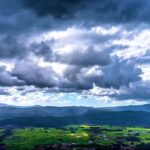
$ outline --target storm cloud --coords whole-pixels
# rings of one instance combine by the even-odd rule
[[[71,0],[73,1],[65,0],[57,0],[53,1],[45,0],[16,0],[12,1],[6,0],[5,1],[1,0],[0,13],[0,33],[17,33],[37,32],[51,29],[57,29],[66,27],[71,26],[75,24],[78,25],[82,25],[88,27],[96,24],[100,24],[125,23],[129,24],[132,22],[142,22],[149,23],[149,19],[150,7],[148,0],[132,0],[134,1],[127,0],[123,2],[119,0],[98,0],[94,1],[88,0]]]
[[[108,65],[111,61],[111,60],[110,56],[109,51],[105,50],[99,51],[101,50],[96,50],[92,47],[90,47],[84,50],[82,50],[78,49],[69,53],[63,54],[63,56],[59,55],[57,59],[62,62],[65,63],[73,65],[84,66],[90,66],[99,65],[103,66]]]
[[[95,0],[94,2],[89,0],[71,0],[73,1],[65,0],[57,0],[53,2],[52,2],[48,0],[37,0],[39,1],[33,0],[24,0],[24,6],[27,8],[31,9],[36,14],[40,17],[42,17],[50,15],[57,19],[67,19],[71,18],[76,19],[81,19],[85,21],[85,20],[89,18],[91,22],[92,19],[97,21],[113,23],[118,22],[141,21],[149,21],[149,1],[145,0],[144,1],[136,0],[132,0],[134,1],[127,0],[123,2],[119,0]],[[144,11],[141,13],[142,9]]]
[[[27,50],[22,43],[18,43],[20,42],[14,37],[10,36],[7,36],[1,39],[0,40],[0,58],[3,59],[11,59],[17,57],[20,59],[23,57],[23,58],[27,56],[26,55]]]
[[[17,62],[13,70],[12,71],[12,75],[17,77],[19,79],[24,81],[26,85],[34,85],[40,87],[52,87],[56,85],[57,83],[57,76],[53,70],[51,69],[53,68],[47,67],[41,67],[35,64],[32,64],[32,62],[26,62],[22,61],[18,63]]]
[[[95,66],[90,68],[86,68],[72,67],[66,69],[64,73],[64,81],[66,81],[62,84],[66,85],[64,87],[80,89],[91,89],[93,86],[93,84],[105,88],[113,88],[118,89],[122,86],[126,86],[129,87],[130,83],[140,81],[141,79],[140,74],[141,76],[142,72],[140,68],[136,67],[136,66],[133,62],[122,60],[118,60],[118,58],[113,59],[113,63],[107,66],[103,67],[99,66]]]
[[[27,99],[32,99],[39,101],[42,99],[46,102],[51,98],[50,94],[54,94],[52,97],[54,102],[51,101],[51,104],[55,104],[55,93],[59,98],[59,104],[64,105],[74,104],[76,99],[72,102],[73,99],[71,93],[73,93],[79,97],[85,92],[89,93],[95,86],[99,88],[99,97],[102,101],[106,98],[112,102],[133,100],[137,102],[149,102],[150,98],[148,84],[150,80],[150,49],[150,31],[149,27],[150,19],[150,2],[147,0],[127,0],[123,1],[117,0],[57,0],[53,1],[47,0],[0,0],[0,88],[0,95],[4,101],[6,95],[9,103],[13,101],[17,102],[20,99],[24,99],[24,104],[31,102]],[[85,103],[90,103],[90,99],[95,98],[94,93],[91,98],[84,97]],[[63,94],[71,95],[70,99],[65,95],[63,98]]]
[[[1,66],[0,69],[0,85],[3,86],[12,86],[19,85],[17,86],[22,85],[24,84],[24,82],[20,80],[16,77],[11,76],[11,73],[10,72],[6,70],[5,66]]]

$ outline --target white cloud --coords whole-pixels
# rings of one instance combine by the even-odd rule
[[[150,46],[150,30],[148,29],[143,30],[141,31],[137,29],[135,29],[135,30],[131,32],[132,31],[128,32],[127,31],[122,32],[121,37],[121,38],[116,40],[114,39],[113,43],[116,44],[120,44],[126,46],[127,46],[127,48],[123,50],[119,50],[114,53],[115,54],[116,54],[121,57],[125,58],[129,58],[127,59],[134,57],[140,57],[144,55],[146,53]]]
[[[107,94],[108,90],[105,91],[105,89],[99,89],[99,90],[98,94],[94,92],[94,94],[92,90],[86,91],[81,92],[83,93],[70,92],[72,93],[56,92],[52,92],[50,89],[49,92],[46,92],[46,89],[41,90],[32,86],[25,86],[21,88],[20,88],[19,92],[16,88],[18,87],[6,88],[5,89],[6,91],[10,93],[10,95],[1,95],[0,103],[5,103],[10,105],[25,106],[41,105],[46,106],[81,106],[100,107],[109,107],[118,106],[123,105],[121,106],[134,105],[145,104],[148,102],[144,101],[138,101],[130,99],[128,100],[123,101],[115,100],[114,98],[110,98],[108,93],[108,96]],[[110,94],[114,93],[112,88],[112,90]],[[94,89],[96,88],[95,86]]]

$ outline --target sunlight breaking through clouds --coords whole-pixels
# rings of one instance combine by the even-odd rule
[[[5,103],[9,104],[26,106],[33,105],[45,105],[68,106],[74,105],[81,106],[112,106],[149,103],[150,99],[149,89],[150,75],[150,32],[149,25],[150,21],[149,16],[149,1],[143,1],[137,0],[121,2],[112,0],[100,1],[96,0],[96,3],[87,0],[71,1],[67,4],[62,0],[61,2],[63,9],[53,9],[59,6],[60,0],[54,2],[46,0],[43,1],[15,0],[11,3],[7,0],[1,2],[0,9],[0,103]],[[44,9],[46,4],[48,9]],[[138,90],[143,90],[143,95],[140,91]]]

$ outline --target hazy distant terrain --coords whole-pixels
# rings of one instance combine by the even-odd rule
[[[150,112],[150,104],[146,104],[144,105],[137,105],[125,106],[113,107],[109,107],[107,108],[113,111],[141,111]],[[105,109],[107,109],[106,107]]]
[[[24,127],[28,126],[39,127],[50,127],[48,126],[54,127],[58,127],[66,125],[75,124],[84,124],[84,123],[97,125],[98,124],[120,125],[125,126],[150,126],[150,113],[148,110],[149,105],[144,105],[142,106],[128,106],[124,107],[108,108],[103,108],[81,107],[45,107],[39,106],[29,107],[25,107],[1,106],[0,109],[0,125],[3,126],[10,125],[14,125]]]

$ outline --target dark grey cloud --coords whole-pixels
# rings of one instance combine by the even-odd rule
[[[25,48],[24,43],[19,42],[18,39],[13,36],[11,36],[7,35],[9,36],[4,36],[4,37],[0,39],[0,58],[3,59],[12,59],[18,57],[20,59],[26,57],[27,51],[26,46]]]
[[[94,20],[97,22],[106,22],[113,23],[118,22],[141,21],[149,21],[149,15],[150,11],[149,2],[148,0],[142,0],[144,1],[138,0],[128,0],[121,2],[123,1],[117,0],[95,0],[94,2],[90,0],[71,0],[73,1],[65,0],[58,0],[51,2],[53,1],[45,0],[37,0],[39,1],[33,0],[24,0],[25,7],[30,9],[34,12],[40,17],[51,15],[55,18],[60,19],[66,19],[70,18],[77,19],[81,19],[85,21],[87,19]]]
[[[52,61],[54,59],[53,56],[54,58],[53,54],[53,50],[51,48],[51,41],[45,41],[47,42],[33,43],[31,44],[29,49],[31,49],[29,50],[37,56],[42,57],[46,60],[44,61]]]
[[[38,18],[35,13],[34,13],[28,9],[27,10],[23,4],[23,0],[15,0],[10,2],[9,0],[4,0],[6,1],[0,0],[0,33],[5,35],[5,34],[9,35],[10,34],[14,36],[16,36],[19,34],[31,34],[39,32],[42,30],[50,29],[52,21],[51,17],[42,18]]]
[[[25,82],[26,85],[34,85],[40,87],[52,87],[56,86],[57,82],[57,76],[55,72],[53,71],[51,67],[41,67],[34,63],[30,62],[21,61],[21,62],[16,63],[16,64],[13,70],[12,71],[12,75]]]
[[[110,54],[109,50],[105,49],[99,50],[95,49],[92,47],[88,47],[87,49],[83,50],[78,49],[76,50],[70,51],[72,52],[65,53],[61,55],[56,56],[57,61],[58,61],[72,65],[82,66],[87,67],[85,66],[90,66],[99,65],[103,66],[108,65],[111,61]]]
[[[60,82],[59,87],[61,88],[65,88],[77,90],[88,89],[92,88],[92,86],[90,82],[85,82],[85,78],[82,79],[81,75],[80,71],[81,73],[81,68],[76,66],[72,66],[68,67],[65,71],[63,75],[63,79]]]
[[[0,0],[0,32],[4,34],[6,33],[13,34],[19,34],[17,33],[25,34],[29,34],[46,30],[64,28],[73,25],[79,25],[84,24],[82,25],[86,27],[94,24],[103,24],[122,23],[145,22],[149,23],[150,19],[149,20],[150,8],[150,2],[147,0],[128,0],[124,1],[116,0],[95,0],[94,2],[90,0],[57,0],[53,1],[45,0],[14,0],[10,2],[10,0],[4,0],[6,1]]]
[[[114,58],[114,63],[107,67],[102,69],[104,74],[103,75],[101,79],[102,79],[102,81],[101,86],[111,88],[109,87],[113,87],[119,90],[120,86],[124,85],[129,87],[129,84],[132,82],[136,82],[141,80],[141,79],[140,75],[142,74],[142,70],[138,67],[137,67],[135,62],[131,60],[122,60],[118,58],[116,58],[115,60]]]
[[[1,5],[0,6],[0,14],[4,16],[6,16],[14,14],[22,10],[23,9],[22,5],[22,1],[20,0],[13,0],[15,1],[4,0],[6,1],[0,0]]]
[[[74,13],[79,9],[76,9],[80,6],[80,2],[81,4],[82,0],[71,0],[73,1],[67,0],[57,0],[53,1],[45,0],[37,0],[39,1],[33,0],[24,0],[25,7],[30,9],[34,11],[39,17],[48,16],[46,15],[51,15],[55,18],[62,19],[67,19],[74,16]]]
[[[84,89],[90,89],[93,87],[93,83],[100,87],[109,88],[114,87],[112,88],[118,89],[122,86],[126,86],[129,87],[130,83],[140,81],[141,79],[140,74],[141,76],[142,72],[140,68],[136,67],[135,63],[127,60],[120,60],[117,58],[115,58],[112,64],[102,67],[98,66],[92,69],[90,68],[71,67],[67,68],[65,72],[64,73],[64,80],[62,80],[62,82],[60,86],[65,88]]]
[[[90,89],[94,86],[92,85],[95,84],[98,86],[106,88],[110,88],[112,87],[118,89],[122,86],[126,86],[129,87],[130,83],[139,81],[141,80],[140,76],[142,73],[141,69],[138,68],[134,63],[127,60],[120,60],[117,58],[113,59],[113,60],[111,64],[105,66],[101,66],[95,65],[90,66],[84,65],[86,66],[76,65],[69,65],[67,69],[63,72],[63,77],[60,77],[62,76],[56,74],[50,67],[41,67],[36,64],[35,63],[22,61],[16,64],[14,69],[12,70],[11,75],[23,81],[24,81],[25,85],[33,85],[35,86],[44,88],[45,87],[50,87],[48,88],[56,87],[62,89],[71,89],[75,91],[78,90],[86,89]]]
[[[38,43],[34,42],[28,46],[26,46],[24,39],[19,39],[19,37],[16,37],[11,35],[7,35],[5,36],[0,38],[0,59],[25,59],[31,54],[33,54],[38,57],[43,57],[46,61],[50,61],[52,58],[52,50],[50,46],[51,46],[51,41],[42,42]]]
[[[24,82],[21,80],[20,80],[16,77],[11,76],[11,73],[8,71],[7,71],[5,66],[1,66],[0,69],[0,86],[15,86],[16,85],[17,86],[24,85]]]
[[[133,84],[130,88],[123,88],[123,92],[120,92],[116,94],[113,94],[109,97],[115,98],[119,100],[125,100],[129,99],[138,100],[146,101],[150,100],[150,88],[149,84],[150,85],[149,81],[145,81],[147,82],[141,81],[143,82],[138,82],[137,84]]]

